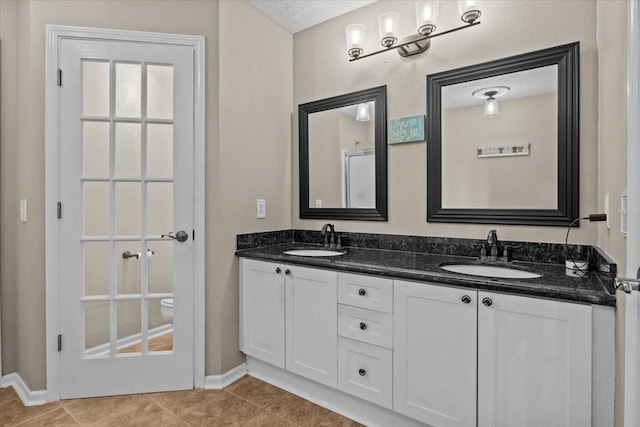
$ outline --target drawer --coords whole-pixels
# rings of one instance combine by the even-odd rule
[[[338,273],[338,303],[389,313],[393,313],[393,284],[391,279],[345,273]]]
[[[342,337],[339,337],[338,348],[338,389],[370,402],[392,409],[392,351],[387,349]]]
[[[393,348],[393,316],[390,314],[339,304],[338,307],[338,335],[391,349]]]

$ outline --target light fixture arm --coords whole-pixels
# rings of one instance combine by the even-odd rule
[[[402,43],[402,41],[398,44],[376,51],[366,54],[358,56],[349,60],[351,62],[385,52],[401,48],[402,47],[423,41],[425,41],[433,38],[465,29],[478,25],[482,22],[479,21],[475,21],[449,30],[440,32],[434,33],[429,34],[429,35],[412,40],[408,43]]]

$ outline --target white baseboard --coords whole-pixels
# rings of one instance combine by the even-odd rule
[[[239,379],[244,376],[247,372],[247,367],[246,362],[220,375],[213,375],[205,377],[205,389],[221,389],[231,384]]]
[[[141,343],[142,339],[141,332],[133,335],[116,340],[116,349],[120,349]],[[152,339],[171,332],[173,331],[173,325],[167,323],[156,328],[149,330],[147,338]],[[110,343],[106,343],[87,349],[85,353],[88,356],[93,356],[107,354],[110,352]]]
[[[358,398],[351,395],[289,372],[251,357],[247,356],[247,367],[249,375],[292,393],[332,411],[363,424],[372,427],[392,426],[397,427],[422,427],[424,424],[400,414]]]
[[[41,405],[47,403],[46,394],[46,390],[31,391],[24,381],[18,373],[11,373],[4,376],[0,379],[0,386],[2,388],[11,386],[20,398],[24,406],[32,406]]]

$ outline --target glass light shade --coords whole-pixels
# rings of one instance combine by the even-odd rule
[[[480,17],[481,13],[478,7],[477,0],[458,0],[458,6],[461,20],[468,23],[472,23]]]
[[[427,35],[434,31],[436,27],[435,22],[436,22],[439,9],[439,0],[423,0],[415,2],[415,9],[418,32],[423,35]]]
[[[492,97],[490,97],[485,101],[484,108],[484,116],[490,118],[492,118],[500,114],[499,109],[498,100]]]
[[[350,56],[355,57],[359,56],[363,52],[362,45],[365,35],[366,26],[360,24],[351,24],[345,28],[347,49]]]
[[[356,119],[358,121],[370,121],[370,115],[369,106],[365,103],[360,103],[362,104],[358,104],[357,108]]]
[[[395,12],[387,12],[378,16],[378,23],[379,33],[382,45],[386,47],[392,46],[397,40],[397,32],[399,20],[399,13]]]

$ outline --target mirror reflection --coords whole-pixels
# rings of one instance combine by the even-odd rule
[[[449,85],[442,87],[442,208],[503,209],[558,209],[558,65],[547,66]]]
[[[387,221],[387,164],[386,153],[387,145],[386,86],[379,86],[298,105],[299,135],[300,219],[335,219]]]
[[[375,208],[376,187],[375,182],[375,100],[312,113],[308,117],[309,183],[309,206],[317,208]]]
[[[576,42],[428,75],[427,77],[427,221],[434,222],[560,226],[569,225],[578,214],[579,200],[579,57],[580,43]]]

